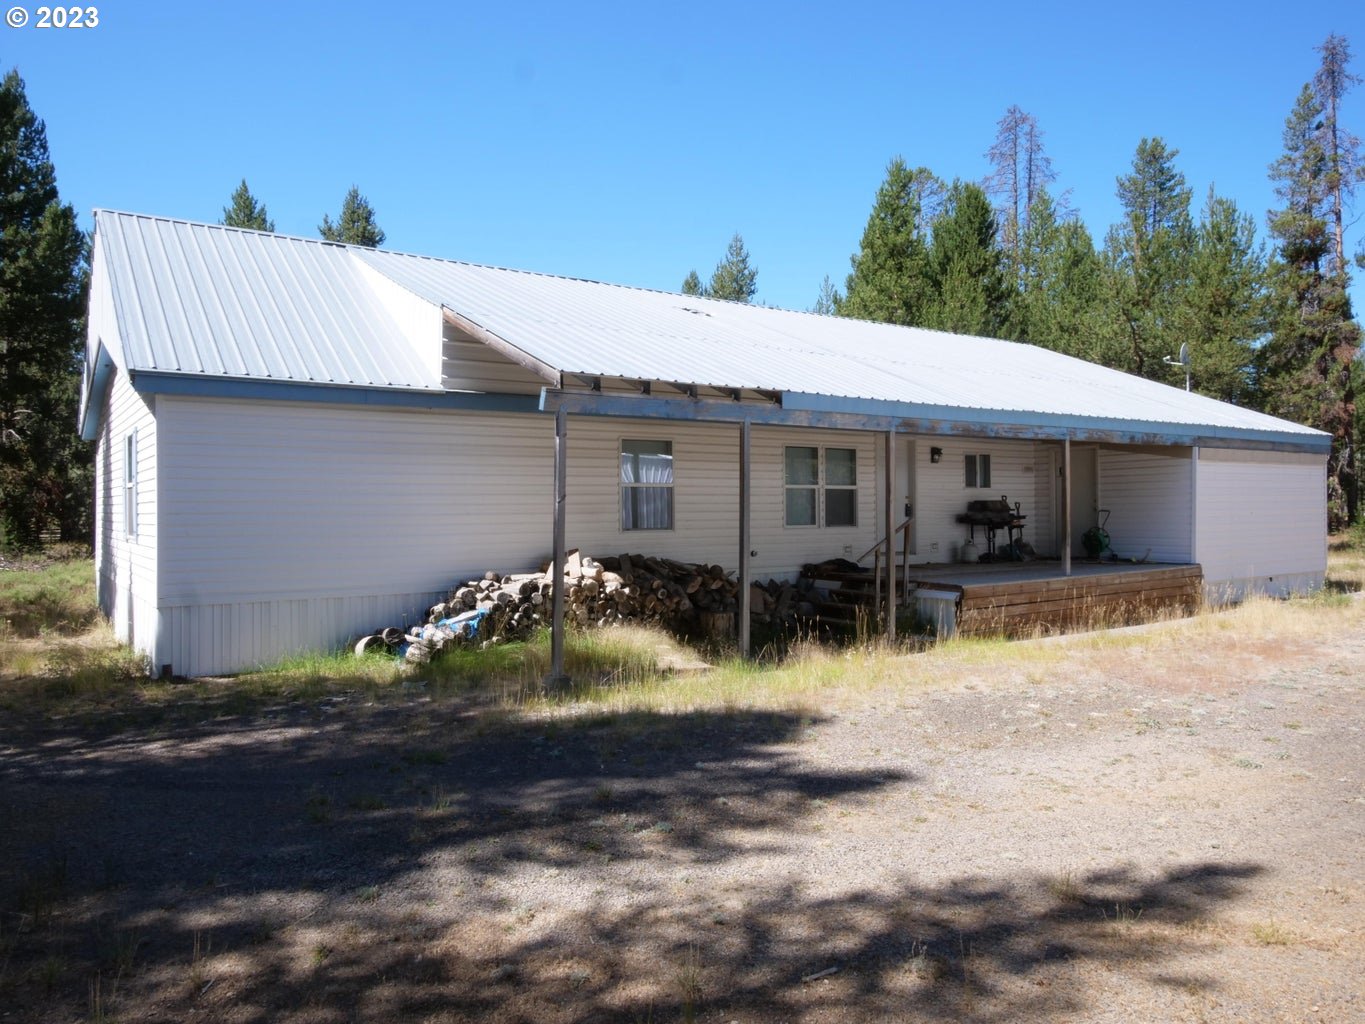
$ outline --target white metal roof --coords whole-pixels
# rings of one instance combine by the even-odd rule
[[[111,279],[126,367],[135,370],[327,384],[439,389],[440,384],[366,280],[366,275],[346,246],[259,232],[100,210],[95,215],[97,247]]]
[[[782,392],[806,407],[865,411],[878,402],[933,411],[963,410],[1007,424],[1084,417],[1156,429],[1172,427],[1326,439],[1319,431],[1026,344],[796,312],[167,219],[96,211],[97,256],[107,261],[128,368],[185,374],[437,391],[436,358],[423,359],[426,344],[439,353],[441,338],[410,338],[387,307],[362,263],[433,306],[445,307],[561,373]]]
[[[431,302],[445,306],[564,373],[648,379],[721,387],[738,387],[1001,413],[1099,417],[1142,423],[1317,434],[1309,428],[1027,344],[797,312],[382,251],[356,250],[357,257]]]

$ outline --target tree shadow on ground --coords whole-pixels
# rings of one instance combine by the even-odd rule
[[[5,986],[46,1008],[84,1003],[86,974],[119,966],[102,948],[132,943],[148,977],[184,958],[196,930],[211,930],[220,948],[243,948],[311,909],[363,893],[408,892],[418,908],[441,896],[423,876],[442,871],[476,892],[525,870],[578,870],[655,858],[664,850],[681,863],[708,864],[779,842],[816,801],[857,797],[910,777],[882,772],[809,770],[790,746],[815,721],[796,714],[743,711],[605,715],[557,722],[496,715],[460,702],[419,706],[349,706],[345,698],[327,698],[306,716],[294,712],[165,731],[90,738],[56,731],[0,740],[0,978],[0,998]],[[277,919],[253,911],[261,894],[270,894]],[[492,896],[465,909],[491,912]]]

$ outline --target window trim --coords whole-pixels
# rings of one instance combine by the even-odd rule
[[[617,507],[618,517],[618,531],[624,534],[673,532],[677,529],[676,474],[677,459],[674,440],[669,438],[632,436],[619,436],[617,440],[616,474],[618,489]],[[621,468],[621,457],[626,454],[624,448],[627,443],[642,443],[667,445],[667,456],[672,460],[670,466],[670,478],[667,483],[627,482],[622,479]],[[635,526],[629,527],[625,526],[625,497],[628,490],[668,488],[669,496],[669,525],[657,527]]]
[[[990,453],[966,453],[964,459],[964,488],[971,489],[991,489],[991,458]]]
[[[137,432],[134,428],[124,439],[123,480],[123,499],[124,537],[134,540],[138,535],[138,467]]]
[[[861,486],[858,476],[859,448],[842,444],[784,444],[782,448],[783,510],[783,528],[796,530],[857,529],[859,524],[859,493]],[[787,483],[787,452],[791,449],[813,449],[816,453],[817,467],[815,483]],[[792,491],[813,491],[815,496],[815,521],[811,523],[792,523],[788,521],[788,494]],[[829,450],[846,451],[852,453],[853,484],[829,484],[827,469],[827,454]],[[830,490],[853,492],[853,522],[830,525],[828,521],[827,494]]]

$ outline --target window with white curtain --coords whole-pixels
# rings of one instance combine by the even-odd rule
[[[991,477],[990,454],[969,454],[965,456],[965,487],[970,488],[989,488],[991,484]]]
[[[622,531],[645,530],[672,530],[674,523],[673,500],[673,449],[671,441],[622,439],[620,451],[620,492],[621,526]]]

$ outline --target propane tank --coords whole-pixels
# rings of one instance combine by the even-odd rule
[[[979,553],[973,540],[970,538],[962,544],[960,551],[960,561],[964,563],[977,563],[979,560]]]

